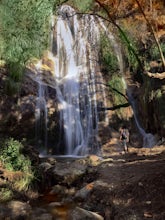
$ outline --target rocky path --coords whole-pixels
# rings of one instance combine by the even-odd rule
[[[40,191],[40,196],[34,200],[19,199],[11,201],[5,204],[0,204],[0,219],[11,219],[44,220],[83,220],[87,219],[92,220],[146,220],[150,219],[157,220],[165,220],[165,180],[164,176],[165,172],[165,146],[161,146],[150,149],[138,148],[133,148],[130,146],[128,154],[124,154],[118,139],[114,138],[102,148],[102,153],[103,157],[99,157],[94,155],[84,158],[67,158],[63,159],[53,158],[42,158],[38,168],[41,170],[42,178],[38,185],[48,190]]]

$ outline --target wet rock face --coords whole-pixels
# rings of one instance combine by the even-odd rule
[[[4,70],[4,72],[0,72],[0,81],[1,89],[0,102],[1,106],[0,111],[0,125],[1,123],[0,132],[3,138],[6,135],[20,138],[31,137],[32,139],[34,127],[35,118],[34,120],[35,104],[35,95],[36,93],[35,88],[35,84],[25,79],[23,86],[21,89],[19,94],[11,96],[6,94],[5,88],[7,76],[7,74]]]
[[[138,97],[139,113],[139,115],[142,119],[143,125],[146,130],[153,133],[157,133],[160,137],[164,137],[165,135],[165,114],[164,116],[165,108],[165,93],[164,80],[149,79],[147,78],[142,88],[141,89],[140,95]]]
[[[5,69],[0,71],[0,106],[1,104],[0,111],[0,136],[2,137],[7,136],[11,136],[17,139],[21,139],[25,138],[33,144],[35,143],[35,134],[36,118],[35,120],[36,103],[38,92],[38,87],[37,82],[33,81],[30,77],[25,76],[22,82],[19,94],[11,95],[7,94],[5,89],[7,77],[8,74]],[[48,90],[49,97],[48,104],[48,113],[50,116],[51,120],[49,121],[50,133],[56,129],[57,124],[55,119],[57,114],[56,107],[55,90],[49,87]]]

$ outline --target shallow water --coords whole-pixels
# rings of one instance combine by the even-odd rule
[[[88,157],[86,156],[71,155],[47,155],[41,154],[40,153],[39,158],[47,158],[62,159],[67,159],[72,160],[84,158]]]
[[[34,209],[37,208],[45,209],[46,212],[51,214],[53,218],[53,219],[66,220],[68,219],[68,215],[69,211],[75,207],[75,204],[72,202],[71,201],[67,202],[60,202],[62,201],[62,197],[60,195],[56,194],[51,194],[48,192],[45,193],[45,194],[41,196],[37,199],[30,202],[30,204]]]

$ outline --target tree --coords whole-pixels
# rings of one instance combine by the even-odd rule
[[[143,10],[139,1],[140,0],[135,0],[137,3],[139,8],[145,19],[152,34],[154,38],[156,44],[158,48],[162,62],[164,72],[165,70],[165,61],[163,53],[161,47],[159,43],[158,37],[156,36],[156,32],[155,32],[153,27],[151,23],[149,21],[145,14],[144,10]]]
[[[10,73],[10,77],[15,81],[20,80],[23,72],[24,67],[29,60],[34,57],[39,58],[44,50],[48,47],[49,43],[50,19],[53,9],[60,1],[48,0],[43,1],[41,0],[5,0],[0,0],[0,40],[2,44],[0,51],[0,59],[5,60]]]
[[[111,16],[111,14],[104,3],[100,3],[102,2],[98,0],[95,0],[106,13],[106,14],[108,17],[108,19],[103,17],[102,18],[109,21],[110,22],[117,28],[124,39],[124,40],[126,43],[128,48],[133,54],[136,58],[139,64],[139,65],[143,71],[143,65],[139,57],[134,48],[129,40],[127,36],[120,25],[116,22],[116,20],[112,14]]]
[[[118,29],[124,38],[129,48],[133,53],[141,67],[148,76],[153,75],[149,73],[146,70],[144,65],[142,65],[141,61],[138,55],[131,46],[131,45],[129,42],[127,37],[123,31],[121,26],[116,20],[124,17],[132,15],[138,12],[142,13],[143,16],[146,21],[151,34],[153,35],[154,42],[156,43],[162,62],[163,69],[165,72],[165,61],[161,46],[159,42],[159,40],[152,24],[147,17],[145,13],[145,8],[149,7],[148,6],[148,2],[146,2],[146,0],[124,1],[120,0],[113,1],[99,0],[95,0],[104,11],[105,11],[113,25],[115,25]],[[153,1],[150,1],[150,5],[149,6],[153,8]],[[114,11],[112,8],[113,6],[115,9]],[[121,12],[123,12],[127,15],[124,16],[125,15]],[[120,11],[120,15],[118,12],[116,11]],[[157,77],[159,77],[159,74],[157,74]],[[115,10],[115,14],[114,12]]]

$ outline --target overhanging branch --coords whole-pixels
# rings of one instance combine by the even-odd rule
[[[118,105],[111,107],[104,107],[98,108],[98,111],[113,110],[112,111],[122,108],[125,108],[130,106],[130,103],[126,103]]]

